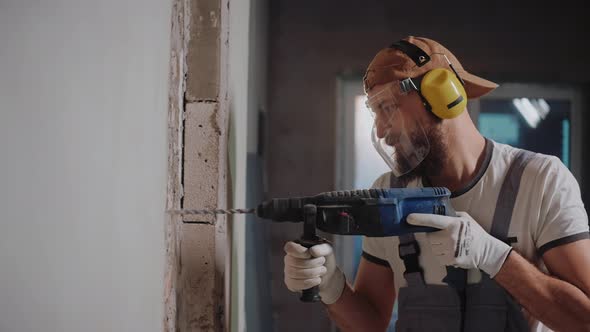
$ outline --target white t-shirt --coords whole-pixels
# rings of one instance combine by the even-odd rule
[[[524,169],[508,233],[508,238],[515,237],[517,242],[511,244],[515,251],[527,259],[546,274],[547,270],[541,259],[541,255],[550,248],[588,237],[588,218],[581,197],[578,183],[570,172],[557,157],[537,153]],[[519,149],[488,140],[486,149],[487,157],[480,172],[466,189],[451,195],[451,203],[456,211],[464,211],[470,214],[486,231],[490,230],[498,196],[507,171]],[[398,251],[399,237],[372,238],[363,237],[363,256],[373,262],[390,265],[393,271],[396,292],[407,284],[403,276],[405,268]],[[424,277],[427,284],[445,284],[442,280],[446,275],[446,267],[440,264],[431,251],[424,233],[416,233],[415,237],[421,249],[419,262],[424,271]],[[390,173],[384,173],[374,183],[373,188],[390,188]],[[532,332],[552,331],[537,321],[528,320]],[[479,270],[468,270],[468,283],[477,283],[481,277]],[[406,187],[423,187],[422,180],[415,180]]]

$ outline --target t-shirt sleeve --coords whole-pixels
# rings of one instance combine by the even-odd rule
[[[367,237],[363,236],[362,247],[363,252],[362,257],[370,262],[389,267],[389,264],[386,258],[386,250],[385,246],[383,242],[383,238],[371,237]],[[373,184],[370,188],[389,188],[389,179],[390,173],[385,173],[378,178]]]
[[[390,265],[386,258],[386,249],[383,244],[383,238],[377,238],[363,237],[362,250],[363,248],[362,257],[365,259],[373,263],[384,266],[390,267]]]
[[[535,239],[537,248],[541,256],[548,250],[552,248],[579,240],[589,238],[589,232],[588,217],[581,198],[580,189],[577,181],[567,167],[557,157],[550,157],[542,169],[537,179],[542,191],[542,197],[539,222],[537,226]]]

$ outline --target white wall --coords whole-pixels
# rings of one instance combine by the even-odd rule
[[[238,208],[246,207],[247,165],[248,140],[251,134],[248,130],[248,112],[249,98],[248,89],[250,33],[250,0],[231,1],[229,15],[229,52],[228,59],[229,65],[228,80],[229,104],[231,115],[229,150],[230,171],[232,180],[232,206]],[[245,236],[246,222],[246,216],[238,214],[231,217],[231,245],[232,249],[231,280],[231,332],[246,332],[245,291],[246,263],[246,240]]]
[[[0,0],[0,331],[162,331],[163,309],[164,229],[167,157],[167,97],[170,18],[170,1],[142,0],[94,0],[44,1]]]

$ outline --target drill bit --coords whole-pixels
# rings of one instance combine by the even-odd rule
[[[191,209],[171,210],[167,211],[172,214],[188,215],[207,214],[213,215],[220,214],[251,214],[256,212],[256,209],[252,208],[253,209]]]

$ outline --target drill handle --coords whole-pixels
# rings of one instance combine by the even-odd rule
[[[303,290],[300,299],[303,302],[317,302],[321,300],[319,293],[319,286],[315,286],[308,289]],[[320,244],[327,241],[317,236],[315,240],[304,239],[304,237],[294,241],[294,242],[299,244],[307,248],[311,248],[315,245]]]
[[[320,244],[326,242],[323,238],[316,236],[316,221],[317,209],[316,205],[308,204],[303,207],[304,225],[304,230],[303,234],[300,239],[295,241],[297,243],[307,248],[311,248],[315,245]],[[319,293],[319,286],[315,286],[309,289],[303,290],[300,300],[304,302],[317,302],[321,300]]]

